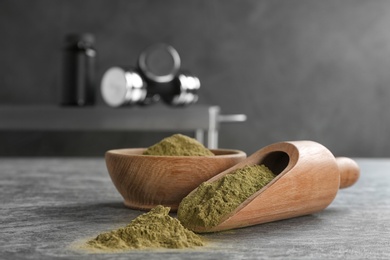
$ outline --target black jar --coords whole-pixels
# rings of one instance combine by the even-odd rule
[[[63,74],[62,97],[61,104],[67,106],[82,106],[93,105],[95,102],[95,76],[96,50],[94,49],[95,39],[93,35],[87,33],[85,34],[70,34],[65,37],[65,45],[63,51]]]

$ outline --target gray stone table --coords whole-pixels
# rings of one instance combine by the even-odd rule
[[[120,197],[108,176],[103,158],[0,158],[0,259],[227,259],[390,259],[390,159],[356,159],[362,171],[360,180],[351,188],[340,190],[332,204],[321,213],[224,232],[211,234],[205,237],[211,242],[207,247],[195,249],[177,250],[150,250],[111,254],[92,254],[76,250],[71,246],[76,242],[95,236],[99,233],[123,226],[142,212],[124,208]]]

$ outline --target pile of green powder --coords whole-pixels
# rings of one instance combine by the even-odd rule
[[[146,155],[171,156],[214,156],[214,154],[202,144],[196,140],[187,136],[180,134],[175,134],[171,136],[166,138],[157,143],[145,150],[143,154]]]
[[[178,208],[178,218],[184,226],[190,229],[197,227],[201,227],[210,228],[218,225],[223,217],[234,210],[243,202],[253,194],[269,183],[275,176],[265,165],[255,165],[253,166],[247,166],[236,170],[213,182],[205,182],[200,185],[197,190],[183,199]]]
[[[185,228],[177,219],[173,218],[168,215],[170,208],[162,206],[157,206],[147,213],[141,215],[133,220],[126,227],[100,234],[94,239],[87,242],[87,247],[91,249],[97,249],[109,251],[132,249],[157,248],[185,248],[199,246],[203,246],[204,244],[200,236]]]

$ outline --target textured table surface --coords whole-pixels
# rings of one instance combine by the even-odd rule
[[[321,213],[224,232],[207,235],[209,245],[200,249],[131,251],[117,254],[91,254],[73,248],[74,243],[95,236],[99,233],[123,226],[142,212],[124,208],[120,196],[115,189],[108,175],[102,158],[85,159],[63,158],[0,158],[0,259],[184,259],[265,259],[269,258],[280,259],[390,259],[390,159],[356,159],[361,168],[361,178],[354,186],[340,191],[330,206]]]

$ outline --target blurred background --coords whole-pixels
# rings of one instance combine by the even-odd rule
[[[249,154],[273,142],[305,139],[317,141],[329,148],[336,156],[343,155],[353,157],[390,157],[390,145],[387,139],[390,127],[390,1],[338,0],[319,1],[305,0],[188,0],[148,0],[0,0],[0,105],[59,105],[61,82],[61,55],[64,36],[69,33],[88,32],[96,35],[97,73],[99,82],[105,70],[114,65],[133,65],[144,48],[157,42],[164,42],[175,47],[180,54],[183,66],[201,79],[198,105],[218,105],[225,114],[247,114],[247,122],[222,125],[220,132],[219,147],[224,148],[241,149]],[[105,150],[113,148],[149,146],[169,133],[124,132],[0,131],[0,155],[29,155],[48,156],[52,155],[101,156]],[[98,93],[96,106],[106,106]]]

